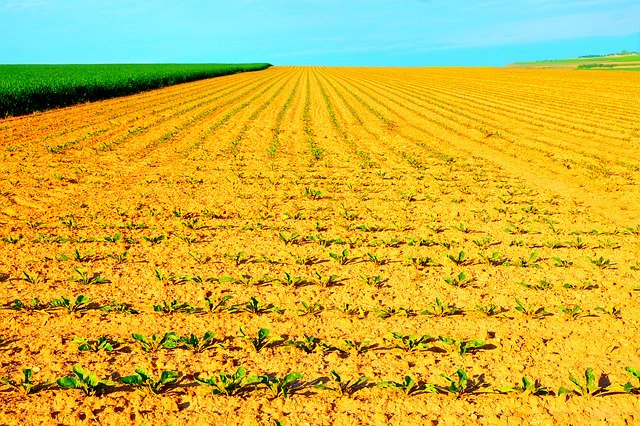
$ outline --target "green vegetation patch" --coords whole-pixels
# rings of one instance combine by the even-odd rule
[[[128,95],[181,83],[243,72],[263,70],[271,66],[267,63],[249,63],[247,64],[109,64],[87,65],[0,65],[0,117],[13,116],[86,102]]]

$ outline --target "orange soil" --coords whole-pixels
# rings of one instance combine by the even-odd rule
[[[552,424],[630,424],[638,422],[639,396],[620,393],[599,397],[535,396],[492,392],[528,376],[557,393],[559,386],[572,388],[569,376],[581,377],[591,366],[602,384],[620,385],[632,380],[625,367],[640,367],[639,320],[640,270],[640,74],[557,70],[483,69],[391,69],[274,67],[264,71],[190,83],[132,96],[0,121],[0,267],[1,309],[0,376],[18,379],[23,368],[35,368],[34,381],[52,380],[69,374],[74,363],[114,380],[142,367],[156,376],[165,370],[181,372],[180,385],[159,396],[120,386],[103,397],[85,397],[80,391],[51,388],[30,396],[0,387],[0,424],[76,424],[87,420],[103,424],[272,424],[275,419],[287,424]],[[233,398],[212,395],[209,387],[194,385],[194,377],[234,371],[241,365],[252,375],[303,372],[302,387],[288,399],[273,398],[259,386]],[[280,344],[255,352],[239,335],[240,327],[253,336],[263,327],[291,342],[308,335],[344,349],[344,339],[371,341],[372,349],[363,353],[305,351]],[[460,368],[471,377],[470,393],[459,398],[438,394],[409,396],[372,385],[383,380],[401,381],[406,374],[422,382],[441,385]],[[185,336],[213,331],[221,345],[197,354],[184,347],[145,354],[130,335],[172,332]],[[83,294],[93,299],[89,309],[69,315],[64,310],[34,311],[8,309],[14,299],[47,301]],[[252,296],[284,313],[204,312],[206,296],[216,299],[232,295],[228,305],[245,305]],[[349,379],[368,375],[369,385],[348,398],[312,386],[328,378],[332,369]],[[395,348],[389,332],[432,336],[429,350],[408,352]],[[74,337],[93,339],[102,336],[121,343],[115,352],[78,352]],[[464,356],[451,353],[438,336],[484,341],[485,346]],[[176,300],[200,309],[192,314],[154,312],[153,305]],[[437,299],[463,310],[452,316],[419,315]],[[131,304],[139,315],[96,310],[114,300]],[[517,300],[550,313],[544,317],[527,316],[515,309]],[[107,278],[107,283],[81,284],[76,269]],[[460,288],[444,281],[462,272],[473,280]],[[339,277],[335,286],[319,286],[315,273]],[[302,301],[323,306],[317,314],[301,315]],[[352,260],[343,266],[329,256],[346,250]],[[285,273],[303,278],[301,286],[284,286]],[[475,308],[494,303],[499,314],[488,316]],[[406,308],[388,318],[380,318],[381,308]],[[582,309],[575,319],[559,310],[577,305]],[[384,279],[382,288],[367,285],[361,277]],[[415,266],[410,259],[432,258],[430,266]],[[509,261],[495,266],[488,260],[495,253]],[[609,315],[596,307],[620,308],[620,316]],[[517,265],[535,252],[539,256],[527,267]],[[113,257],[127,251],[129,260],[119,264]],[[144,239],[162,235],[166,238],[156,245]],[[300,234],[290,245],[278,237]],[[103,239],[118,233],[122,238],[114,244]],[[449,259],[464,251],[461,266]],[[305,195],[306,190],[322,192],[318,198]],[[27,282],[24,271],[40,280]],[[328,243],[306,238],[321,235]],[[524,286],[547,284],[544,290]]]

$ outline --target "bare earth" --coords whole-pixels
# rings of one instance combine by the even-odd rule
[[[324,68],[274,67],[265,71],[217,78],[126,97],[0,121],[0,304],[0,377],[19,380],[22,368],[34,368],[33,381],[52,381],[70,374],[75,363],[113,382],[141,367],[156,376],[167,369],[181,374],[178,384],[159,396],[119,384],[102,397],[53,386],[27,397],[7,386],[0,387],[0,424],[273,424],[276,420],[286,424],[637,424],[640,420],[640,396],[619,392],[621,384],[640,385],[624,368],[640,368],[640,311],[640,73],[578,72],[568,70]],[[196,386],[194,378],[233,372],[242,365],[250,375],[304,373],[290,398],[273,397],[263,386],[247,386],[238,397],[215,396],[208,386]],[[185,346],[145,353],[131,333],[149,336],[172,331],[181,336],[214,332],[216,345],[197,354]],[[407,374],[419,382],[445,387],[460,369],[471,378],[461,396],[434,393],[405,395],[401,390],[374,386],[381,381],[402,381]],[[277,341],[257,352],[241,337],[240,328],[253,337],[263,327],[290,343],[311,336],[337,349],[306,351]],[[328,381],[333,369],[346,379],[369,376],[368,385],[347,397],[313,385]],[[570,375],[584,382],[584,371],[592,367],[604,396],[557,395],[560,386],[574,390]],[[78,351],[74,338],[96,339],[102,336],[120,344],[111,352]],[[389,333],[429,335],[427,350],[404,351]],[[553,392],[548,397],[495,390],[518,385],[524,375]],[[73,314],[46,306],[52,299],[89,296],[92,302]],[[439,336],[484,343],[461,357]],[[153,306],[174,301],[192,306],[196,312],[155,312]],[[283,310],[257,313],[242,310],[251,298]],[[432,316],[437,299],[461,310],[453,315]],[[130,305],[138,314],[99,310],[115,301]],[[209,312],[205,297],[215,302],[231,295],[224,308]],[[368,351],[356,352],[343,340],[371,343]],[[42,309],[15,309],[17,298],[27,305],[36,297]],[[518,311],[516,298],[530,313]],[[306,313],[302,301],[316,309]]]

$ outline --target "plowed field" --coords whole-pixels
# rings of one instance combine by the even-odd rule
[[[0,121],[0,304],[0,376],[19,382],[23,368],[33,368],[33,382],[53,381],[51,386],[26,397],[9,386],[0,387],[0,424],[273,424],[276,420],[286,424],[637,424],[640,420],[640,382],[624,369],[640,367],[640,185],[640,73],[559,70],[327,68],[274,67],[264,71],[195,82],[131,96]],[[244,384],[237,396],[221,397],[196,381],[241,368],[254,375],[282,378],[293,371],[302,373],[288,398],[274,397],[264,384]],[[86,396],[79,390],[58,388],[55,380],[70,375],[75,364],[115,383],[104,396]],[[140,367],[156,378],[164,371],[178,372],[181,378],[157,395],[119,382]],[[197,353],[182,341],[146,353],[132,334],[202,338],[210,330],[214,344]],[[370,380],[349,396],[314,386],[320,383],[333,388],[332,369],[346,381],[365,376]],[[113,344],[113,351],[79,351],[77,337],[91,342],[103,336]],[[260,328],[278,336],[258,351],[241,334],[256,337]],[[552,395],[536,395],[515,389],[525,375]],[[409,375],[419,384],[408,394],[378,382],[402,382]],[[582,395],[570,376],[584,385],[586,369],[592,368],[596,383]],[[74,310],[59,306],[63,296],[72,304],[80,294],[92,300]],[[444,376],[458,382],[458,370],[470,378],[457,389]],[[408,351],[409,335],[429,336]],[[634,390],[622,392],[627,381]]]

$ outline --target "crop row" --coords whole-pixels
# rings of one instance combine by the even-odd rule
[[[634,382],[638,381],[637,385],[630,381],[623,384],[605,384],[598,381],[592,368],[586,368],[583,380],[570,375],[569,379],[571,384],[567,387],[561,386],[556,392],[527,377],[522,377],[520,381],[514,385],[494,387],[484,381],[482,377],[472,378],[461,368],[450,375],[439,374],[444,380],[442,384],[434,384],[414,379],[409,374],[397,380],[372,381],[369,377],[363,376],[345,379],[333,369],[329,375],[320,377],[307,381],[303,381],[304,374],[300,372],[292,372],[283,376],[270,374],[247,376],[247,370],[241,366],[234,373],[219,372],[208,378],[200,375],[183,375],[179,372],[164,370],[157,377],[140,368],[134,370],[134,374],[125,376],[115,373],[101,378],[75,363],[71,375],[58,378],[54,381],[34,382],[33,378],[34,368],[22,369],[23,377],[16,379],[4,377],[0,380],[10,388],[27,395],[34,394],[47,389],[78,389],[88,396],[102,396],[110,392],[132,390],[136,389],[153,394],[168,393],[179,386],[183,387],[201,385],[210,387],[212,394],[226,397],[239,396],[245,397],[252,392],[265,390],[271,398],[286,398],[305,389],[314,389],[332,392],[342,396],[351,396],[361,389],[374,387],[387,388],[402,392],[405,396],[413,396],[423,394],[440,394],[451,395],[457,398],[485,393],[511,394],[515,393],[540,396],[548,395],[591,396],[599,396],[619,394],[640,394],[640,370],[630,367],[625,368]]]
[[[361,318],[371,315],[384,319],[396,316],[411,317],[421,315],[437,317],[458,316],[474,311],[490,317],[495,316],[506,318],[510,309],[492,304],[478,305],[469,310],[444,301],[437,296],[433,302],[422,308],[381,306],[369,308],[350,304],[325,307],[318,302],[298,301],[296,309],[292,310],[298,316],[313,315],[317,316],[326,311],[336,311]],[[228,306],[228,302],[234,297],[227,295],[219,299],[208,297],[204,298],[205,306],[199,307],[176,300],[164,300],[152,305],[154,312],[165,314],[181,313],[186,314],[220,313],[225,312],[232,314],[245,313],[258,315],[269,314],[284,314],[285,310],[272,304],[261,303],[255,296],[245,302]],[[17,311],[45,312],[49,313],[64,310],[69,314],[92,310],[98,310],[137,314],[142,311],[131,304],[113,300],[104,304],[92,303],[92,299],[80,294],[74,298],[61,297],[44,303],[38,298],[27,300],[15,299],[2,305],[1,309]],[[542,306],[528,304],[516,298],[514,310],[527,317],[538,319],[555,315]],[[558,312],[568,319],[574,319],[598,316],[594,313],[576,304],[557,306]],[[594,309],[616,319],[621,319],[622,310],[615,306],[604,307],[600,305]]]

